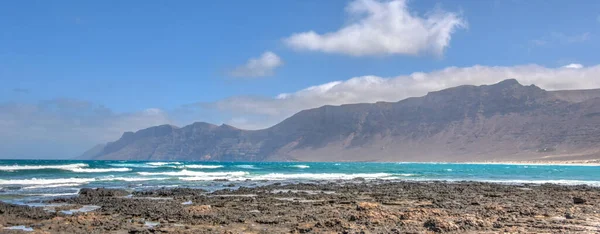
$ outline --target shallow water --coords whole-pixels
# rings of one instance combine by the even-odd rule
[[[188,187],[205,189],[210,191],[225,188],[250,187],[275,183],[364,181],[375,180],[428,181],[475,181],[518,184],[523,183],[550,183],[568,185],[581,185],[600,186],[600,166],[594,165],[479,164],[439,163],[346,163],[342,162],[328,163],[262,162],[255,163],[245,162],[158,162],[136,161],[84,161],[62,160],[0,160],[0,200],[25,203],[31,201],[63,196],[74,196],[82,188],[96,187],[119,188],[142,190],[164,187]]]
[[[2,229],[11,230],[18,230],[26,232],[30,232],[34,231],[33,228],[24,226],[20,225],[22,226],[16,226],[6,227]]]

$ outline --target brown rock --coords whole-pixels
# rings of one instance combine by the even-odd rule
[[[379,204],[370,202],[360,202],[359,204],[358,202],[357,209],[359,211],[361,211],[374,209],[379,207]]]

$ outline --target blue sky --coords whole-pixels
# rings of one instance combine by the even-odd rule
[[[5,130],[0,135],[0,157],[72,157],[95,144],[117,139],[124,132],[165,123],[182,126],[196,121],[205,121],[217,124],[226,123],[243,128],[265,128],[302,109],[328,104],[340,104],[358,102],[393,101],[456,85],[492,83],[505,78],[517,78],[523,83],[534,83],[546,89],[600,88],[599,71],[600,4],[595,1],[469,1],[377,1],[373,0],[339,1],[308,0],[304,1],[257,0],[259,1],[8,1],[0,8],[0,125]]]

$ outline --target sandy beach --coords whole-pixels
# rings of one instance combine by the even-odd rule
[[[585,186],[533,185],[507,185],[471,182],[452,183],[438,182],[402,182],[364,181],[358,179],[351,182],[339,183],[273,185],[232,190],[226,188],[211,193],[198,189],[177,188],[130,192],[125,190],[97,189],[82,189],[79,195],[71,198],[58,198],[45,202],[43,208],[0,203],[0,233],[22,233],[23,231],[5,228],[26,228],[34,233],[497,233],[501,232],[532,233],[596,233],[600,231],[600,188]]]

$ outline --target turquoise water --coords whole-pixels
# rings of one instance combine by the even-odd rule
[[[369,180],[414,181],[477,181],[518,184],[529,183],[550,183],[570,185],[581,185],[600,186],[600,166],[592,165],[541,165],[509,164],[464,164],[442,163],[347,163],[341,162],[319,163],[271,162],[248,163],[244,162],[159,162],[135,161],[84,161],[62,160],[0,160],[0,201],[24,202],[61,196],[71,196],[77,194],[80,188],[93,187],[123,188],[140,190],[162,187],[192,187],[210,190],[221,189],[226,185],[243,186],[258,186],[277,182],[284,183],[309,182],[352,181],[359,177]]]

